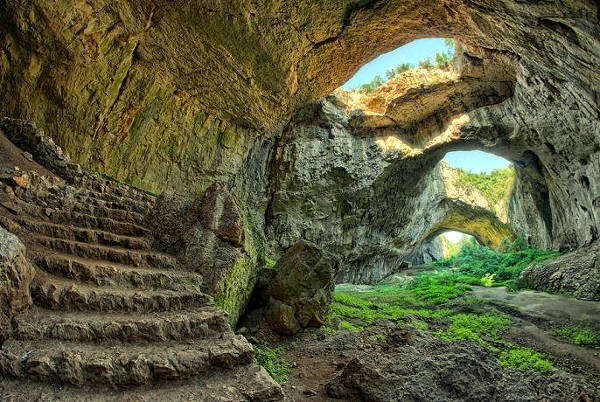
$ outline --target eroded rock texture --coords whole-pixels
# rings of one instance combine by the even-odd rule
[[[381,279],[413,259],[416,249],[446,230],[457,230],[473,235],[482,243],[495,248],[504,237],[511,237],[513,233],[509,226],[500,221],[485,202],[469,198],[472,194],[462,194],[442,176],[442,165],[437,165],[445,152],[431,143],[423,150],[411,143],[408,136],[392,136],[393,131],[386,127],[368,136],[362,127],[351,124],[353,116],[337,96],[333,95],[320,102],[300,116],[304,120],[293,122],[279,144],[273,161],[271,186],[273,193],[267,214],[267,236],[271,241],[273,249],[290,246],[297,238],[303,238],[326,247],[330,251],[342,256],[343,262],[337,276],[337,282],[369,282]],[[403,141],[403,147],[395,147],[396,141]],[[388,146],[387,139],[392,137],[392,145]]]
[[[0,305],[2,306],[0,310],[0,346],[8,336],[10,332],[10,323],[13,316],[31,306],[32,302],[31,295],[29,287],[35,274],[35,270],[26,257],[25,252],[25,246],[20,242],[18,238],[0,226]]]

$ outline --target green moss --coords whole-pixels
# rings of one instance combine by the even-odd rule
[[[590,328],[568,326],[564,326],[553,332],[555,335],[565,339],[572,343],[576,345],[593,347],[596,346],[600,346],[600,333]]]
[[[376,335],[372,335],[368,337],[368,339],[369,341],[377,344],[381,344],[385,343],[387,339],[385,335],[377,334]]]
[[[233,268],[221,281],[213,295],[215,304],[224,310],[229,313],[229,320],[231,325],[234,326],[245,308],[256,278],[256,272],[254,264],[248,256],[241,256],[235,263]]]
[[[542,355],[529,348],[512,348],[501,353],[498,359],[498,364],[504,367],[511,368],[515,368],[523,370],[534,370],[544,374],[550,372],[553,368],[553,364]]]
[[[483,314],[457,314],[450,317],[451,323],[447,331],[439,331],[435,334],[447,340],[471,340],[486,346],[490,346],[487,340],[496,342],[501,340],[501,334],[505,332],[509,327],[511,323],[509,317],[503,314],[491,313]]]
[[[355,331],[361,329],[361,327],[355,325],[347,321],[342,321],[340,324],[340,328],[344,330],[351,331]]]
[[[276,265],[276,261],[274,259],[270,258],[267,256],[265,256],[265,265],[267,265],[269,267],[274,267]]]
[[[287,382],[287,378],[292,369],[291,365],[287,360],[282,357],[283,349],[281,348],[270,348],[266,347],[262,348],[255,345],[254,349],[256,362],[266,370],[272,377],[277,382],[282,385]]]

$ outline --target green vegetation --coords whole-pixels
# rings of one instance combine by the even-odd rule
[[[380,87],[386,82],[382,79],[380,75],[377,75],[369,82],[361,85],[358,89],[361,91],[366,92],[370,92],[374,91]]]
[[[443,281],[447,284],[454,284],[459,283],[488,286],[506,286],[510,289],[516,289],[516,281],[524,269],[530,264],[559,256],[559,253],[530,248],[526,248],[522,239],[517,239],[512,242],[505,240],[496,251],[476,244],[466,244],[459,253],[451,257],[437,261],[431,264],[439,270],[429,276],[439,281]]]
[[[274,267],[276,265],[276,261],[273,259],[267,256],[265,256],[265,265],[269,267]]]
[[[390,69],[386,70],[386,77],[388,80],[393,78],[398,74],[402,73],[411,69],[412,67],[410,63],[403,63],[399,65]]]
[[[544,374],[550,372],[553,368],[553,364],[542,355],[528,348],[512,348],[502,352],[498,359],[498,364],[504,367],[509,367],[524,370],[534,370]]]
[[[489,342],[500,342],[502,333],[507,330],[511,322],[507,315],[498,313],[470,314],[458,314],[451,316],[452,322],[447,331],[439,331],[435,334],[447,340],[470,340],[486,346],[490,347]],[[494,347],[490,349],[496,350]]]
[[[590,328],[568,326],[564,326],[553,332],[555,335],[568,340],[572,343],[576,345],[592,347],[596,346],[600,346],[600,333]]]
[[[266,370],[272,377],[276,381],[280,384],[285,384],[287,380],[287,377],[291,371],[291,364],[281,356],[283,352],[283,348],[270,348],[266,347],[262,348],[255,345],[255,356],[256,362]]]
[[[515,176],[515,172],[514,168],[510,167],[505,169],[495,169],[488,173],[474,173],[468,172],[462,169],[456,169],[458,173],[457,185],[468,190],[476,190],[484,196],[493,210],[500,201],[504,199],[507,201],[513,186]]]
[[[444,251],[444,255],[448,258],[458,254],[462,249],[465,246],[470,244],[475,245],[477,244],[477,240],[473,237],[468,235],[463,235],[458,242],[450,242],[446,237],[442,236],[441,238],[442,244]]]

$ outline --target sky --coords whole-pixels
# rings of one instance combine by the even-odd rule
[[[508,167],[511,163],[509,161],[501,157],[480,151],[458,151],[447,153],[444,159],[451,167],[459,168],[476,173],[490,172],[491,170]]]
[[[444,236],[449,242],[454,243],[458,243],[463,237],[464,236],[468,236],[468,235],[455,231],[449,231],[443,233],[442,236]]]
[[[422,39],[416,40],[393,51],[382,55],[365,65],[347,82],[341,87],[345,89],[354,88],[371,81],[376,75],[380,75],[382,79],[385,79],[385,71],[402,63],[410,63],[415,66],[421,61],[429,57],[434,62],[436,52],[443,52],[447,50],[443,39]]]

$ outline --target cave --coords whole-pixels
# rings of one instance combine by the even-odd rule
[[[0,399],[35,400],[374,400],[597,400],[600,387],[600,302],[600,5],[592,0],[544,1],[456,1],[344,0],[339,2],[130,0],[98,1],[15,0],[0,3],[0,240]],[[423,48],[445,38],[452,48],[427,62],[405,60],[364,87],[355,80],[368,63]],[[488,174],[469,176],[447,163],[456,152],[482,152],[506,159],[510,165],[500,184]],[[478,245],[452,256],[439,254],[440,236],[452,230],[472,236]]]

